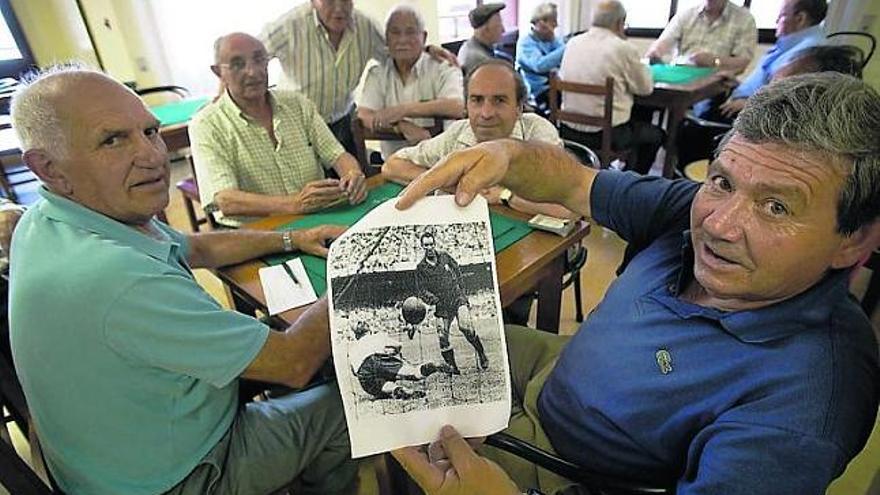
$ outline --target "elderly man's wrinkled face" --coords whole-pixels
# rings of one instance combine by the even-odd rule
[[[776,21],[776,28],[775,35],[778,37],[791,34],[806,28],[808,24],[806,17],[806,13],[801,11],[796,10],[797,0],[785,0],[782,5]]]
[[[487,40],[492,44],[500,42],[504,32],[504,26],[500,14],[496,12],[489,19],[480,29],[484,32]]]
[[[263,45],[259,40],[247,35],[233,35],[225,40],[220,50],[220,63],[212,69],[218,75],[233,98],[238,101],[264,98],[268,89],[268,55]]]
[[[124,223],[142,225],[167,206],[170,171],[165,144],[159,133],[159,122],[138,97],[122,85],[110,80],[97,78],[75,83],[68,88],[71,96],[57,106],[70,143],[67,153],[53,157],[54,166],[63,177],[62,194],[87,207]]]
[[[320,21],[331,34],[341,35],[349,26],[352,18],[353,8],[353,0],[312,0],[312,5],[316,9]]]
[[[552,41],[555,37],[555,30],[558,25],[557,17],[550,17],[552,18],[538,20],[534,25],[534,33],[540,40],[547,41]]]
[[[406,12],[398,12],[393,15],[389,21],[386,32],[386,42],[391,56],[395,61],[412,64],[417,61],[424,49],[426,38],[426,32],[422,29],[420,29],[416,18],[412,13]]]
[[[522,105],[517,101],[515,77],[508,68],[498,65],[488,65],[479,68],[472,74],[468,83],[468,93],[467,110],[469,122],[478,142],[487,141],[509,137],[522,112]]]
[[[829,269],[846,267],[843,254],[850,239],[837,233],[837,200],[846,177],[845,166],[831,164],[826,156],[813,152],[806,152],[775,143],[754,144],[735,134],[709,168],[706,180],[695,197],[691,211],[691,233],[695,255],[694,274],[698,283],[712,296],[732,302],[731,308],[755,306],[784,299],[806,290],[820,280]]]

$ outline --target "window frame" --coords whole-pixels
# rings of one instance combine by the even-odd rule
[[[21,54],[21,59],[0,61],[0,78],[10,77],[17,79],[24,73],[35,68],[35,63],[32,52],[15,14],[10,4],[10,0],[0,0],[0,11]]]

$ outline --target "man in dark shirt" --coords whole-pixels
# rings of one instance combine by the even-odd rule
[[[838,73],[800,75],[775,82],[752,97],[721,146],[704,184],[582,168],[563,153],[536,143],[497,141],[459,152],[412,183],[398,204],[403,209],[429,190],[457,186],[456,200],[463,205],[482,189],[498,182],[536,202],[554,200],[615,231],[638,251],[580,331],[567,344],[557,336],[507,328],[515,402],[509,430],[595,472],[630,479],[674,484],[677,494],[821,494],[863,447],[874,425],[879,397],[877,344],[869,320],[847,291],[848,273],[880,243],[880,95],[864,82]],[[428,494],[449,493],[453,484],[465,493],[520,494],[512,480],[487,459],[475,457],[452,431],[444,430],[442,441],[455,477],[410,448],[394,452]],[[528,464],[493,455],[521,488],[538,486],[550,494],[565,483]],[[480,465],[478,478],[469,470]]]
[[[489,361],[486,355],[480,338],[475,329],[465,293],[461,283],[462,277],[459,265],[448,253],[436,249],[434,235],[430,232],[425,232],[420,239],[421,245],[425,252],[424,258],[416,267],[416,281],[419,294],[429,304],[434,304],[438,335],[442,357],[450,367],[453,374],[460,374],[449,338],[450,327],[453,321],[457,319],[459,329],[477,353],[480,369],[488,369]]]

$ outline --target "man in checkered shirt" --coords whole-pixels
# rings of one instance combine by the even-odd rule
[[[219,99],[198,113],[189,128],[193,154],[202,205],[222,224],[235,227],[256,217],[275,214],[297,214],[313,212],[338,203],[360,203],[366,196],[364,176],[355,158],[345,151],[330,131],[313,104],[304,95],[294,92],[268,89],[267,52],[261,41],[247,34],[234,33],[219,38],[215,44],[215,64],[210,68],[220,78],[225,90]],[[340,179],[325,179],[324,170],[334,168]]]

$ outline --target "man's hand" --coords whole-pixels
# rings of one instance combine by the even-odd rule
[[[706,51],[699,51],[690,55],[689,59],[692,64],[701,67],[715,67],[715,61],[718,57],[714,53]]]
[[[743,98],[733,99],[728,100],[723,104],[719,108],[722,115],[727,118],[732,118],[736,116],[745,107],[747,99]]]
[[[501,182],[507,173],[510,161],[509,146],[515,146],[514,141],[507,141],[491,141],[482,143],[470,148],[449,154],[445,159],[413,180],[403,191],[396,205],[398,209],[406,209],[422,197],[435,190],[443,188],[452,188],[456,190],[455,199],[458,205],[468,205],[479,192]]]
[[[297,207],[295,213],[308,213],[316,211],[326,207],[346,197],[346,191],[340,184],[340,180],[334,179],[323,179],[308,183],[294,196],[294,200]]]
[[[10,250],[11,238],[16,225],[20,218],[23,212],[18,209],[8,209],[0,212],[0,248],[4,253],[9,254]]]
[[[413,123],[404,120],[398,123],[398,127],[408,143],[412,145],[416,144],[431,137],[430,132],[426,129]]]
[[[380,129],[389,128],[406,117],[406,108],[404,104],[394,106],[381,109],[375,110],[373,116],[373,132],[377,131]]]
[[[433,45],[429,45],[426,49],[429,54],[435,59],[442,62],[444,61],[455,67],[459,67],[457,56],[451,52],[439,46]]]
[[[340,189],[342,189],[347,197],[350,204],[357,204],[363,201],[367,196],[365,177],[363,173],[359,170],[350,172],[340,179],[339,184]]]
[[[500,194],[503,188],[499,186],[492,186],[492,187],[485,189],[481,191],[481,195],[485,198],[488,204],[492,205],[496,205],[501,203]]]
[[[519,495],[521,492],[507,474],[495,463],[476,454],[469,444],[451,426],[445,426],[441,431],[440,442],[446,457],[431,463],[426,454],[414,447],[409,447],[392,451],[392,455],[428,495]]]
[[[346,227],[337,225],[324,225],[308,229],[291,231],[291,239],[295,247],[300,251],[322,257],[326,257],[328,253],[328,248],[329,242],[340,236],[346,229]]]

